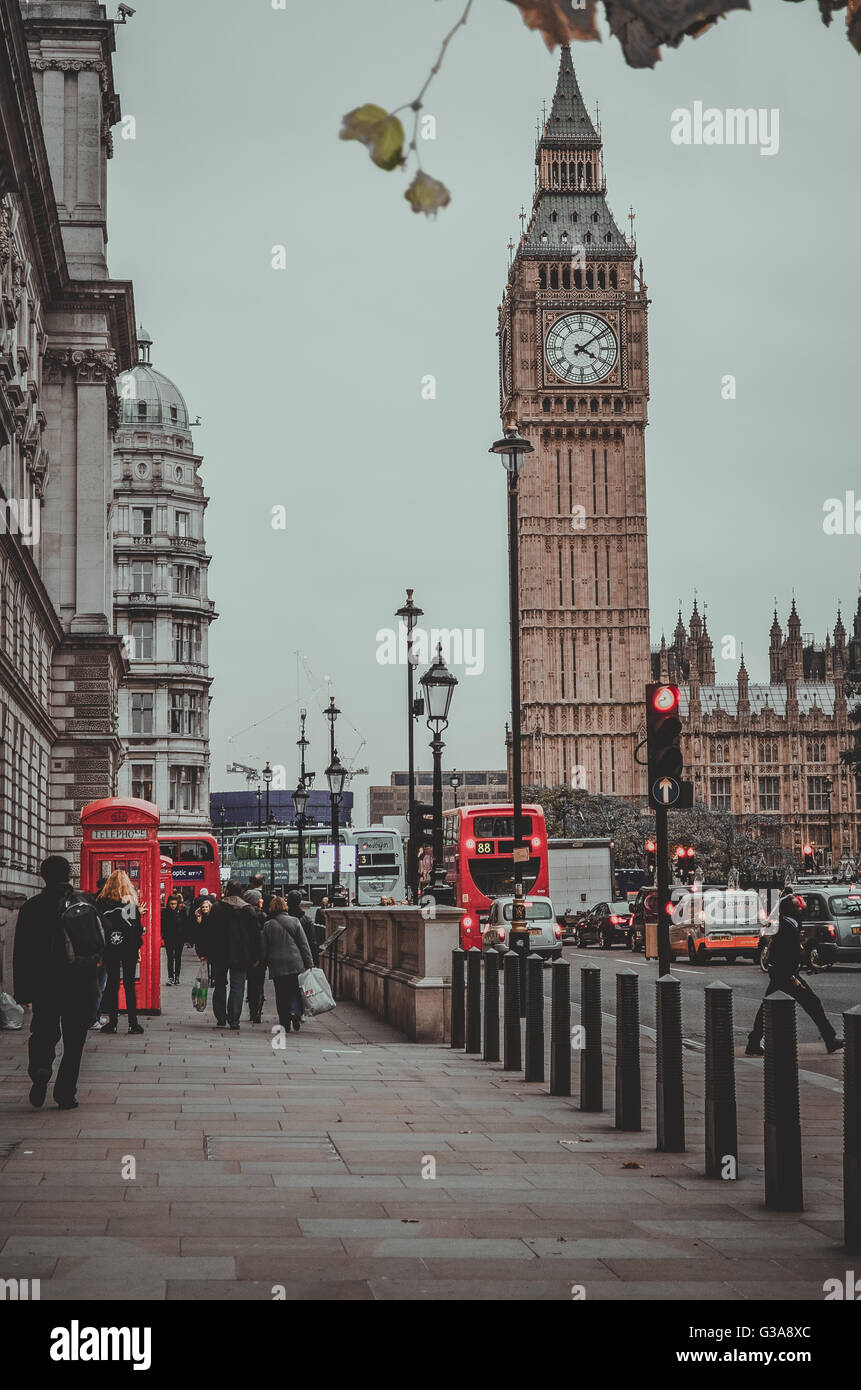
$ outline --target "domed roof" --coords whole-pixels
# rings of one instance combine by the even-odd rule
[[[152,367],[150,361],[151,337],[141,326],[138,331],[138,341],[142,360],[134,367],[118,375],[117,382],[121,411],[121,427],[135,427],[160,428],[172,434],[178,431],[189,432],[189,412],[181,392],[169,378]]]

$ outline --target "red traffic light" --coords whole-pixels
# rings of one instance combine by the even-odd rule
[[[805,856],[811,855],[813,852],[813,846],[810,844],[805,844],[803,847],[803,852]]]
[[[645,848],[648,853],[654,853],[656,850],[656,845],[655,841],[649,840],[646,844]]]
[[[677,846],[674,852],[674,858],[679,859],[683,858],[685,854],[685,849],[681,846]]]
[[[653,708],[661,714],[670,714],[678,708],[680,701],[680,691],[678,686],[660,685],[655,690],[652,697]]]
[[[695,857],[696,852],[694,847],[689,847],[686,851],[687,857]]]

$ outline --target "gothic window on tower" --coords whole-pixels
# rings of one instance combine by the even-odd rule
[[[570,564],[570,579],[571,601],[571,607],[576,606],[575,587],[574,558],[573,547],[569,552]]]
[[[730,749],[729,744],[718,742],[713,745],[712,754],[712,762],[718,764],[722,763],[726,764],[730,762]]]
[[[824,741],[814,740],[807,742],[807,761],[813,763],[826,762],[826,745]]]
[[[610,267],[610,287],[614,289],[618,288],[617,271],[615,267]]]
[[[759,748],[759,762],[767,764],[777,763],[779,760],[777,743],[770,740],[760,741]]]
[[[807,777],[808,801],[808,811],[826,811],[828,807],[828,796],[825,788],[826,778],[818,776]]]
[[[596,211],[591,214],[591,219],[593,223],[598,223],[599,219],[599,215],[597,211]]]
[[[712,810],[731,811],[731,779],[727,777],[712,777],[710,781],[710,804]]]
[[[602,696],[601,685],[601,663],[600,640],[600,635],[597,631],[595,635],[596,651],[595,664],[596,686],[597,698],[600,700]],[[596,555],[596,566],[597,564],[597,553]],[[596,602],[597,600],[597,592],[596,594]]]
[[[553,289],[559,289],[559,278],[558,267],[554,265],[550,270],[550,287]]]
[[[771,776],[759,777],[759,810],[763,812],[776,811],[780,810],[780,778]]]
[[[571,285],[571,268],[565,264],[562,269],[562,287],[565,289],[570,289]],[[563,232],[563,240],[565,236]]]
[[[598,563],[598,554],[597,547],[593,553],[594,567],[594,598],[596,606],[599,604],[599,586]]]
[[[549,398],[542,398],[542,409],[544,413],[549,413],[551,409],[551,403]]]
[[[608,689],[609,697],[613,698],[613,645],[612,634],[608,634],[607,641],[608,669]],[[609,597],[609,577],[608,579],[608,599]]]
[[[547,280],[546,267],[542,265],[538,269],[539,287],[541,289],[547,289]]]
[[[584,241],[587,245],[592,243],[592,233],[587,231],[584,235]]]

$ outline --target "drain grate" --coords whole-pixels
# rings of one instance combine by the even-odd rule
[[[314,1134],[293,1135],[281,1133],[255,1135],[204,1135],[204,1153],[207,1160],[231,1160],[292,1162],[330,1160],[344,1165],[340,1154],[327,1131]]]

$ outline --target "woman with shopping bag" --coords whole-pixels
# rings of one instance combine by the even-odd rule
[[[289,914],[284,897],[276,896],[270,900],[269,909],[270,915],[263,928],[261,951],[261,963],[267,965],[274,984],[278,1019],[285,1031],[299,1031],[303,1005],[299,981],[300,972],[313,968],[313,959],[305,933],[299,920]]]

